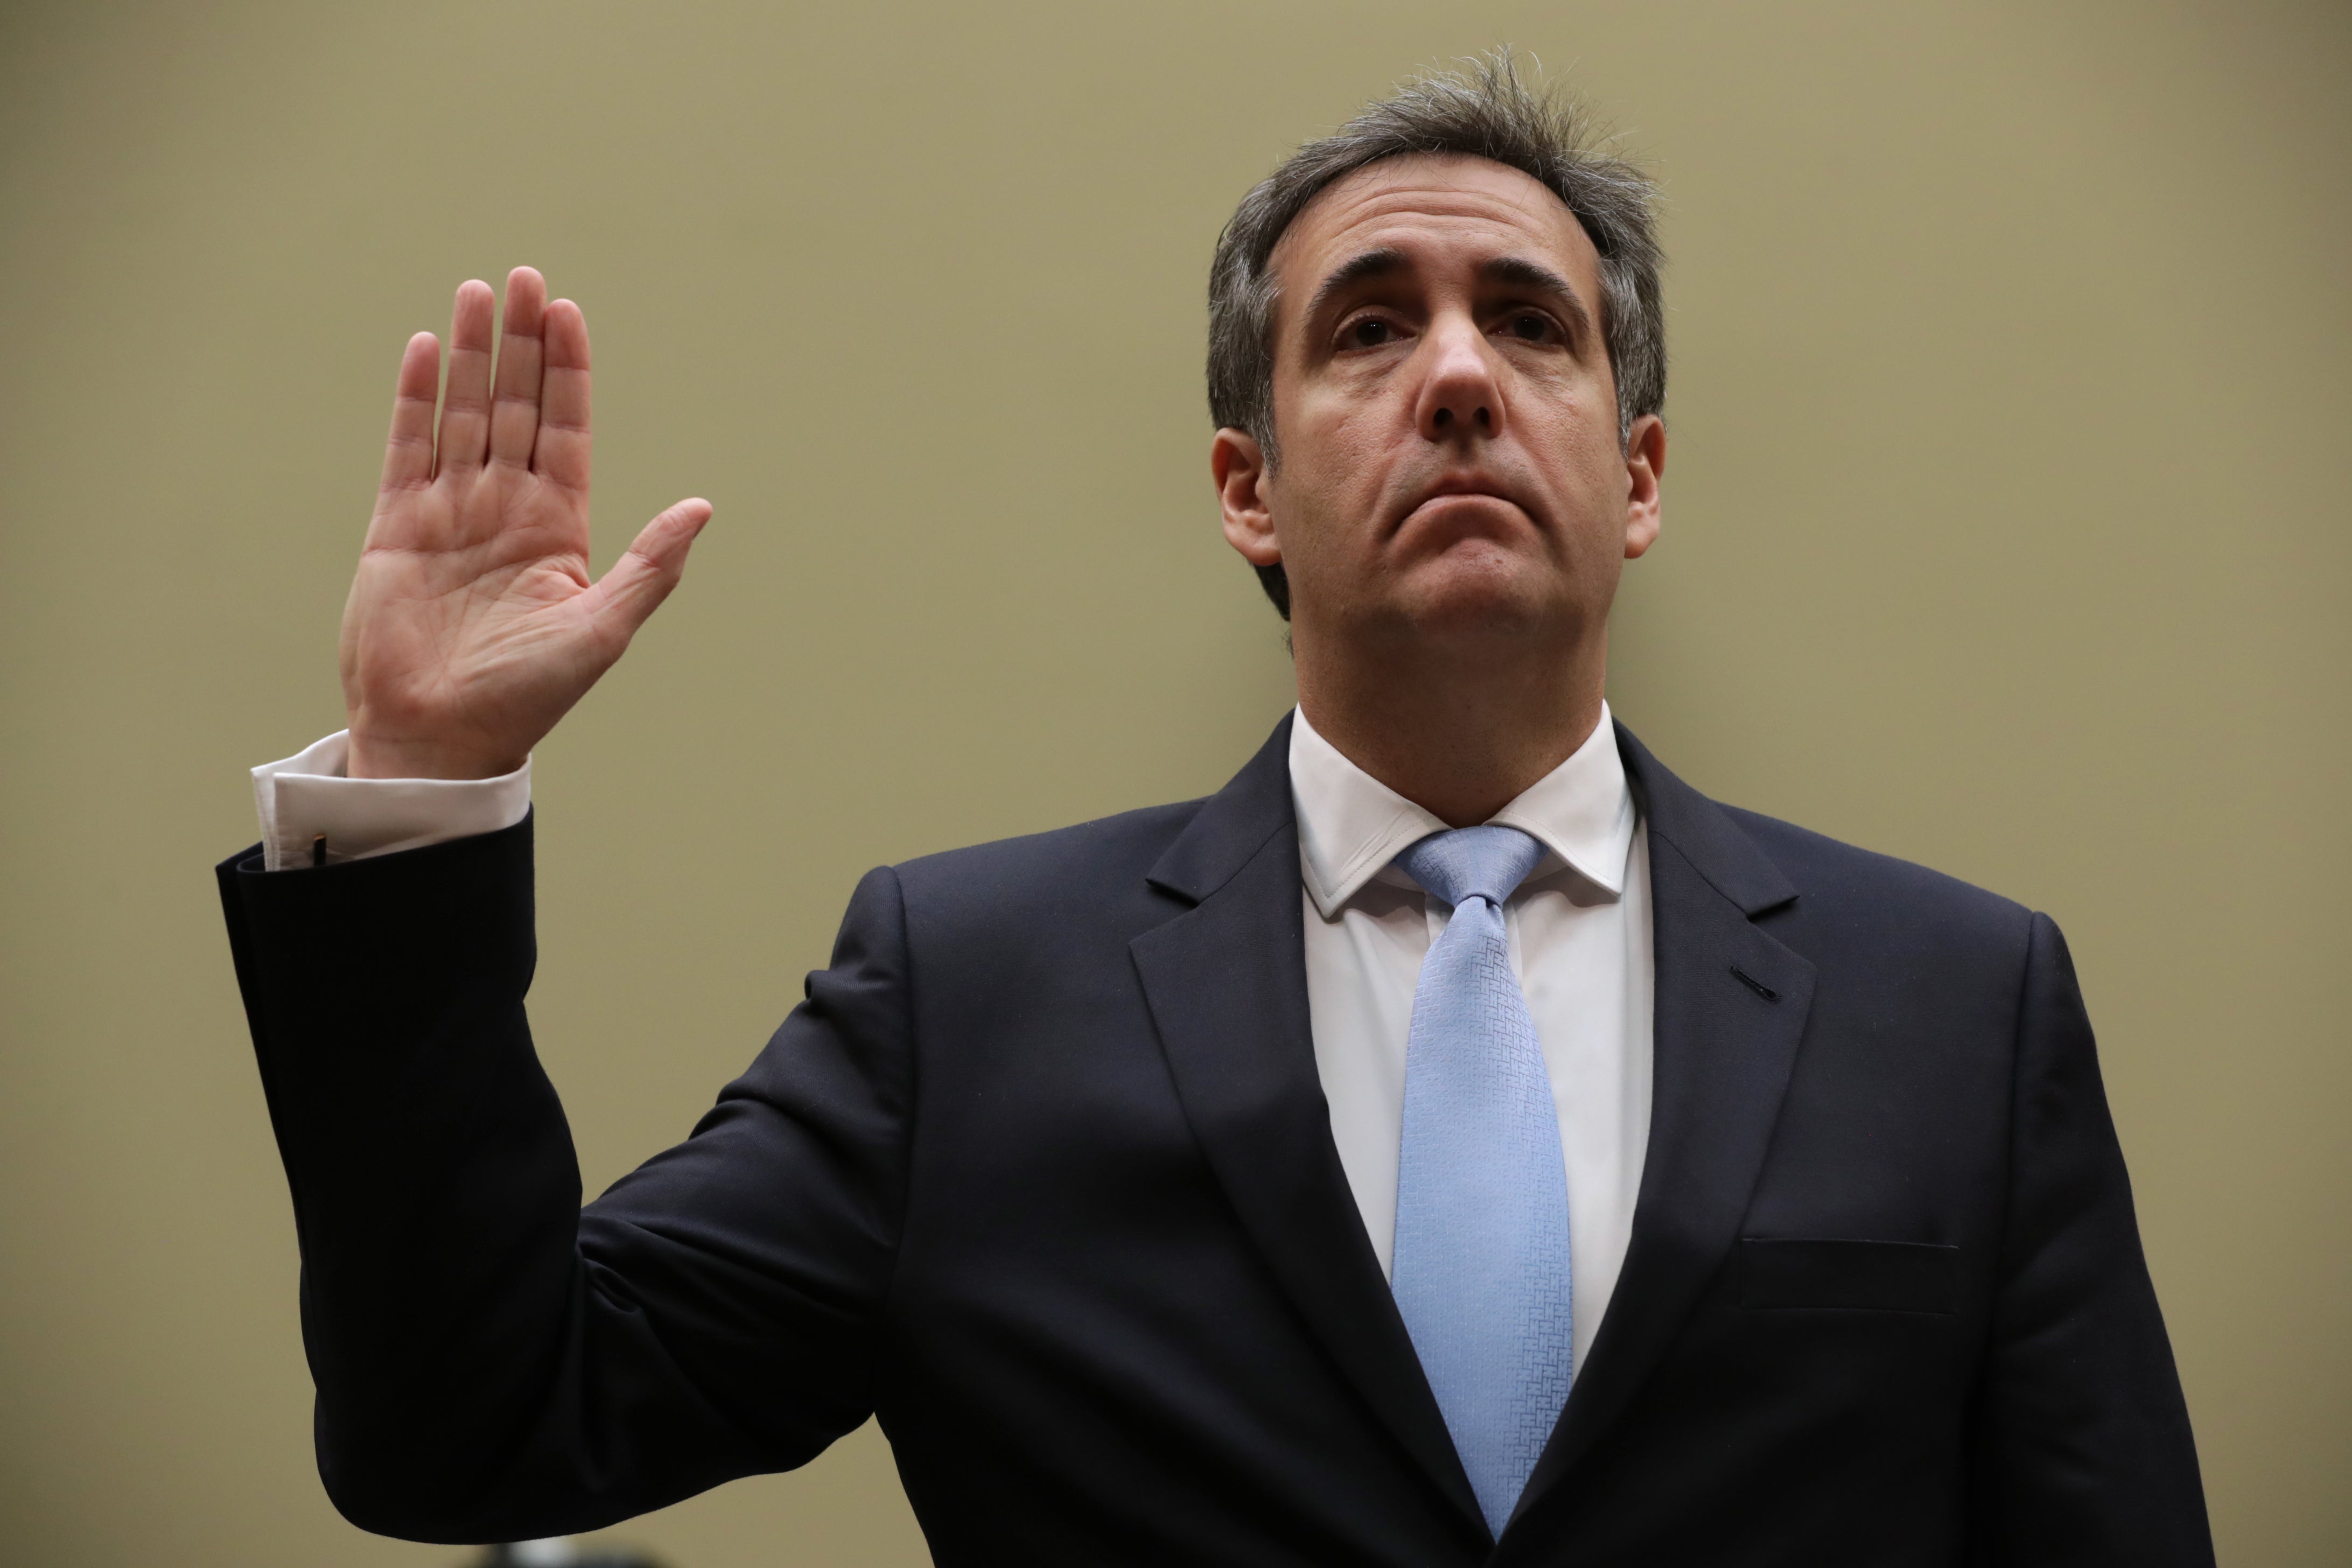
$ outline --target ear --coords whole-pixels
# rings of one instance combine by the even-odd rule
[[[1626,460],[1631,481],[1623,552],[1626,559],[1639,558],[1654,543],[1661,528],[1661,487],[1666,450],[1666,437],[1662,418],[1650,414],[1635,421],[1627,437]]]
[[[1270,479],[1262,448],[1256,439],[1239,428],[1222,427],[1213,437],[1211,457],[1213,477],[1219,493],[1224,534],[1229,543],[1255,567],[1273,566],[1282,561],[1266,494]]]

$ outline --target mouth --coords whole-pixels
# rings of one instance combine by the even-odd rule
[[[1481,474],[1448,475],[1413,495],[1394,526],[1399,532],[1417,520],[1433,520],[1442,514],[1457,514],[1465,521],[1479,514],[1491,515],[1497,506],[1525,516],[1525,508],[1502,483]]]

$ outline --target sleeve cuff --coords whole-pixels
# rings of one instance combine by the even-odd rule
[[[309,868],[320,858],[333,864],[389,854],[510,827],[526,816],[530,805],[529,758],[515,772],[484,780],[358,779],[347,778],[348,731],[324,738],[293,756],[252,769],[267,870]]]

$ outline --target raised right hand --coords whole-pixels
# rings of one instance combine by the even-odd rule
[[[655,517],[601,581],[588,574],[590,436],[589,346],[583,314],[569,300],[547,303],[541,274],[522,267],[510,275],[493,389],[491,345],[494,301],[488,284],[470,280],[458,289],[452,317],[450,372],[436,443],[433,423],[440,343],[428,332],[412,338],[403,356],[382,485],[344,616],[339,654],[351,738],[348,770],[352,777],[483,778],[511,771],[625,649],[633,635],[677,584],[690,545],[712,511],[704,500],[683,500]]]

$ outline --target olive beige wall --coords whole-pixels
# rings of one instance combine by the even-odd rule
[[[593,1189],[682,1132],[795,998],[866,865],[1215,788],[1289,700],[1279,627],[1215,532],[1200,380],[1204,261],[1232,202],[1285,151],[1417,65],[1514,39],[1591,92],[1665,183],[1675,367],[1666,535],[1620,605],[1614,703],[1667,761],[1708,792],[1969,878],[2053,912],[2074,943],[2201,1446],[2225,1563],[2318,1568],[2352,1559],[2352,1178],[2347,683],[2352,581],[2352,12],[2326,4],[792,5],[15,2],[0,16],[0,1557],[46,1564],[454,1564],[464,1553],[365,1538],[333,1516],[311,1473],[290,1225],[207,872],[254,834],[243,772],[340,724],[333,640],[404,335],[443,325],[452,286],[529,260],[587,308],[598,349],[600,560],[679,493],[719,503],[679,596],[539,757],[544,948],[534,1013]],[[800,1474],[740,1482],[622,1530],[689,1568],[922,1561],[884,1445],[869,1427]]]

